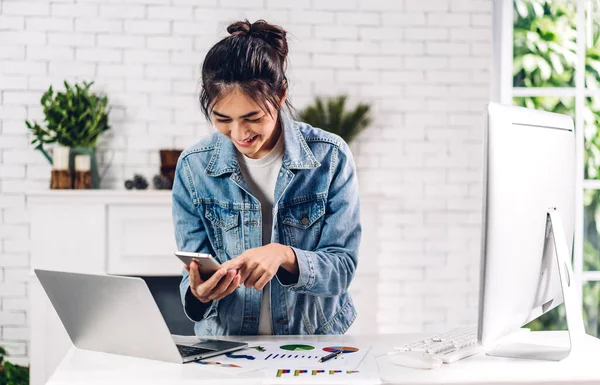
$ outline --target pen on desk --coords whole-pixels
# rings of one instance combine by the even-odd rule
[[[321,363],[327,361],[340,355],[343,353],[343,350],[339,350],[339,351],[334,352],[327,355],[321,358],[318,362]]]

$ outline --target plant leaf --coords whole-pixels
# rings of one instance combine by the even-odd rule
[[[354,110],[346,111],[347,94],[329,98],[324,101],[321,97],[316,97],[313,105],[308,106],[300,112],[299,117],[302,121],[315,127],[320,128],[340,136],[347,142],[351,142],[356,136],[370,124],[370,106],[366,104],[359,104]]]
[[[84,147],[95,146],[99,135],[110,127],[105,124],[100,125],[99,122],[108,122],[108,100],[106,96],[101,97],[91,92],[90,87],[94,82],[83,81],[82,85],[78,83],[72,85],[66,80],[62,82],[66,90],[54,93],[51,85],[43,95],[41,101],[44,117],[44,128],[34,122],[25,124],[35,137],[34,143],[48,143],[57,142],[62,145],[69,146],[80,146]]]

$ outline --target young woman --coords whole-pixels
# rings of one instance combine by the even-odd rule
[[[340,137],[291,119],[287,98],[288,83],[285,72],[288,49],[285,30],[261,20],[254,23],[236,22],[227,28],[230,35],[220,41],[207,53],[202,69],[201,109],[218,132],[185,150],[179,159],[173,189],[173,216],[178,250],[213,254],[223,267],[205,282],[201,279],[195,261],[185,268],[180,286],[181,296],[187,316],[194,321],[196,335],[317,334],[343,334],[356,318],[355,308],[347,290],[356,269],[361,232],[358,189],[353,158],[347,145]]]

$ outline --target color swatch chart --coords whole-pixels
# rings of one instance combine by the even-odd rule
[[[360,372],[356,370],[314,370],[298,369],[294,370],[290,369],[277,369],[276,377],[288,376],[292,376],[296,377],[301,376],[315,376],[340,375],[357,374]]]
[[[381,384],[377,371],[377,367],[369,365],[361,365],[360,370],[334,369],[286,368],[282,368],[269,371],[267,375],[268,381],[275,384],[306,385],[310,384],[319,385],[347,385],[354,384],[358,385]]]

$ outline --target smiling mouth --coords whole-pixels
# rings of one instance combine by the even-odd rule
[[[259,135],[255,135],[245,140],[241,141],[243,143],[247,143],[252,141]]]
[[[255,142],[259,135],[258,134],[242,141],[235,140],[235,141],[238,145],[246,147],[251,145]]]

